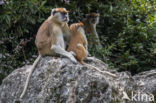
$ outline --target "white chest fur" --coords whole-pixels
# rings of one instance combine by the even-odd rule
[[[63,36],[63,33],[61,32],[59,32],[57,38],[57,45],[64,49],[65,49],[65,44]]]

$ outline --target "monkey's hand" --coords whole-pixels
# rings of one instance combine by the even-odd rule
[[[70,59],[73,63],[77,63],[77,61],[73,55],[69,52],[65,51],[64,49],[57,45],[52,45],[51,50],[57,54],[59,54]]]
[[[77,61],[74,56],[70,53],[69,52],[69,57],[72,62],[76,64],[77,62]]]
[[[76,53],[72,51],[69,52],[75,57],[76,55]]]

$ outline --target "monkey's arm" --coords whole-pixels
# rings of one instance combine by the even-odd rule
[[[51,50],[55,53],[65,57],[69,58],[72,62],[77,63],[77,62],[73,55],[70,53],[66,51],[65,50],[65,44],[64,37],[62,37],[66,34],[63,32],[62,32],[58,26],[54,26],[53,29],[53,33],[51,33],[54,38],[55,38],[55,42],[52,44],[51,45]]]
[[[55,52],[55,53],[63,56],[69,58],[72,62],[77,63],[77,61],[72,54],[66,51],[58,45],[52,45],[51,50]]]
[[[85,45],[84,45],[86,50],[88,51],[88,42],[86,42]]]
[[[81,36],[81,39],[83,43],[83,45],[88,52],[88,42],[86,37],[84,33],[84,36]]]
[[[97,32],[95,32],[93,33],[96,41],[101,48],[102,46],[100,42],[99,36],[98,36]]]
[[[95,41],[101,48],[102,46],[100,42],[99,36],[96,30],[96,26],[93,26],[92,29],[91,33],[93,37],[94,39],[95,37]]]
[[[65,47],[66,45],[65,51],[69,45],[70,39],[71,39],[71,35],[70,30],[67,23],[66,22],[63,26],[63,30],[64,34],[63,36],[65,41]]]

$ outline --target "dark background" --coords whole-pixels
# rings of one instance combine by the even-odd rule
[[[156,12],[156,0],[72,0],[68,1],[58,0],[7,0],[7,4],[0,5],[0,82],[6,76],[10,73],[17,68],[27,64],[32,64],[36,58],[38,54],[34,42],[37,31],[42,22],[50,16],[51,10],[53,8],[60,7],[64,7],[70,11],[70,20],[69,24],[81,21],[85,16],[85,14],[92,12],[100,12],[100,21],[97,27],[97,31],[100,37],[101,42],[103,46],[102,50],[95,46],[96,49],[89,49],[89,52],[93,55],[107,63],[111,69],[116,69],[119,71],[123,71],[127,70],[134,74],[144,71],[156,68],[156,18],[153,13]]]

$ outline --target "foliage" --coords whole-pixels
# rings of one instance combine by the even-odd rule
[[[99,8],[102,8],[102,6],[104,10],[109,10],[104,12],[103,19],[104,21],[105,19],[105,25],[107,26],[101,26],[101,33],[105,33],[103,34],[106,38],[105,42],[104,40],[104,45],[108,44],[106,48],[106,45],[104,49],[104,53],[108,59],[114,66],[120,68],[120,70],[128,70],[132,72],[133,73],[137,73],[142,71],[151,69],[156,67],[156,61],[155,63],[156,54],[155,49],[156,51],[156,27],[156,17],[154,13],[156,9],[155,6],[156,1],[142,0],[133,0],[130,2],[122,0],[122,2],[113,2],[110,7],[110,9],[103,5]]]
[[[101,59],[107,63],[113,68],[119,68],[120,71],[125,70],[130,70],[133,74],[139,72],[155,68],[156,66],[155,57],[156,59],[156,14],[155,16],[156,9],[156,1],[154,0],[109,0],[75,0],[77,1],[72,0],[69,4],[64,2],[68,0],[59,1],[41,0],[8,0],[8,3],[0,6],[0,46],[0,73],[4,75],[4,76],[11,72],[16,68],[29,63],[33,62],[37,55],[37,51],[34,44],[35,36],[39,27],[44,20],[50,15],[52,8],[59,7],[66,7],[70,12],[70,23],[81,21],[84,17],[86,13],[95,12],[100,12],[100,22],[97,27],[99,36],[102,43],[103,47],[102,49],[91,49],[89,50],[91,54]]]

